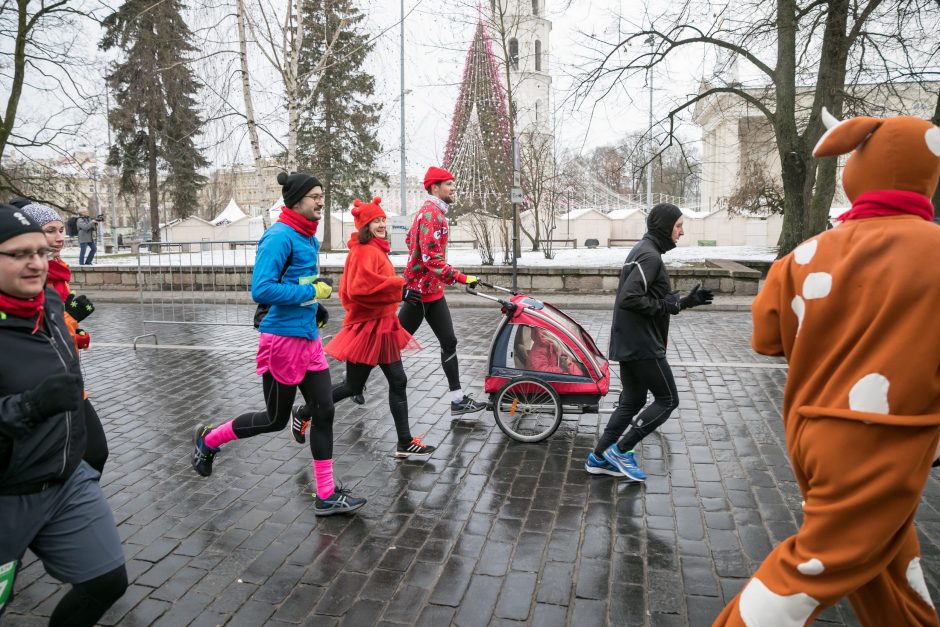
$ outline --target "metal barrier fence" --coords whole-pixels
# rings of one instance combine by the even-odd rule
[[[251,280],[257,246],[257,241],[202,241],[188,242],[153,243],[148,251],[142,247],[137,257],[137,278],[142,323],[149,324],[227,325],[248,326],[253,324],[254,303],[251,297]],[[155,334],[147,334],[134,339],[149,337]]]

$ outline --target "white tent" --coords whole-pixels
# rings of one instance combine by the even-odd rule
[[[269,219],[269,223],[273,224],[278,221],[284,204],[283,198],[279,198],[268,210]]]
[[[215,226],[220,226],[236,222],[248,216],[239,208],[233,197],[224,210],[210,222]]]

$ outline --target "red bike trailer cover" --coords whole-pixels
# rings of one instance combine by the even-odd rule
[[[500,333],[508,333],[508,325],[524,324],[545,329],[572,351],[587,371],[592,382],[547,381],[561,395],[604,395],[608,393],[610,380],[609,365],[605,357],[598,349],[593,339],[586,330],[572,318],[548,303],[541,303],[541,308],[534,307],[532,302],[539,303],[524,294],[517,294],[511,300],[516,306],[515,312],[506,320],[507,324],[500,326]],[[498,392],[511,377],[489,375],[485,377],[484,386],[485,393],[492,394]],[[519,376],[535,372],[521,369]],[[493,362],[492,352],[490,358],[490,366]],[[498,343],[494,341],[494,352]],[[550,375],[556,373],[544,373]]]

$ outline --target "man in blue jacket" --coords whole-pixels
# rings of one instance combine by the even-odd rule
[[[265,232],[260,241],[252,277],[252,296],[257,303],[271,306],[258,327],[261,334],[257,356],[257,373],[262,376],[266,411],[243,414],[216,427],[197,424],[194,437],[195,448],[192,464],[197,473],[206,477],[211,475],[213,458],[222,445],[230,441],[283,430],[290,420],[292,405],[299,387],[311,415],[310,440],[316,485],[315,514],[319,516],[351,513],[362,507],[366,501],[352,496],[348,490],[334,487],[332,468],[332,427],[334,411],[330,376],[318,329],[319,300],[328,298],[333,291],[329,282],[318,277],[318,258],[319,242],[315,236],[324,204],[323,190],[319,181],[306,173],[278,174],[284,205],[278,222]]]

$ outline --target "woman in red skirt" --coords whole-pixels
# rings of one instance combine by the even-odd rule
[[[419,437],[412,437],[408,420],[407,380],[401,359],[402,349],[419,349],[417,342],[401,325],[396,314],[399,301],[421,298],[417,292],[406,290],[404,279],[397,276],[389,258],[390,244],[386,238],[387,217],[380,205],[381,198],[377,197],[369,204],[355,199],[352,212],[357,231],[348,242],[349,251],[339,289],[340,301],[346,312],[343,327],[325,348],[325,352],[336,360],[346,362],[346,380],[332,388],[333,403],[362,393],[366,380],[374,367],[380,366],[389,384],[389,405],[394,421],[398,440],[395,456],[399,458],[428,459],[436,447],[423,444]],[[295,439],[302,443],[309,420],[305,415],[306,407],[295,409],[292,429]]]

